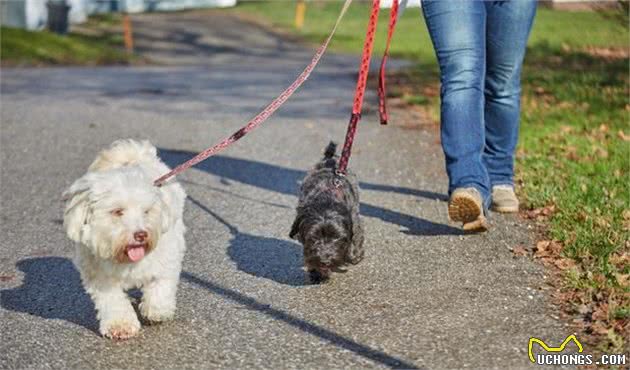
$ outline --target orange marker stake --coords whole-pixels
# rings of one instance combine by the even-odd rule
[[[298,0],[297,3],[296,7],[295,20],[295,27],[298,29],[302,29],[304,22],[305,12],[306,8],[306,4],[304,0]]]
[[[129,15],[125,14],[123,17],[123,23],[124,41],[125,47],[127,51],[129,54],[133,53],[133,34],[131,20]]]

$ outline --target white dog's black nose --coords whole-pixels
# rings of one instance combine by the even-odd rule
[[[147,237],[148,237],[148,233],[145,231],[138,231],[134,233],[134,237],[135,241],[140,242],[144,242]]]

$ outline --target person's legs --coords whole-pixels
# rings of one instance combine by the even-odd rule
[[[485,62],[485,6],[483,1],[466,1],[456,0],[442,1],[422,0],[422,9],[441,70],[441,136],[442,146],[446,159],[446,168],[449,179],[449,196],[455,189],[471,187],[477,189],[486,206],[489,198],[489,181],[486,169],[482,161],[482,155],[485,144],[484,121],[484,98],[483,94]]]
[[[521,67],[525,53],[526,45],[536,10],[537,4],[535,0],[525,0],[511,1],[489,1],[485,2],[487,16],[486,21],[486,71],[484,92],[485,98],[485,147],[483,157],[483,161],[488,172],[491,186],[504,185],[513,186],[514,162],[514,154],[518,137],[521,87],[520,82]]]
[[[483,2],[454,0],[442,1],[423,0],[422,5],[423,12],[440,67],[441,77],[441,139],[446,161],[446,168],[449,179],[449,197],[448,213],[451,220],[462,222],[464,229],[478,231],[487,229],[484,211],[488,205],[490,196],[488,175],[482,160],[482,155],[485,144],[484,117],[484,97],[483,93],[485,69],[485,27],[486,9]]]

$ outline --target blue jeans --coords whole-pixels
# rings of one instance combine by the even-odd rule
[[[537,4],[535,0],[508,0],[500,1],[422,0],[422,7],[424,16],[437,57],[441,75],[441,141],[446,160],[446,168],[449,179],[449,196],[455,188],[473,187],[480,191],[485,206],[489,206],[491,186],[513,184],[514,156],[518,135],[520,108],[520,75],[528,37],[534,18]]]

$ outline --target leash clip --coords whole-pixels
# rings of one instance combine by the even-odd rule
[[[333,180],[333,185],[335,188],[339,188],[342,187],[343,183],[341,179],[342,177],[343,179],[346,175],[342,172],[337,169],[336,168],[335,173],[336,177]]]

